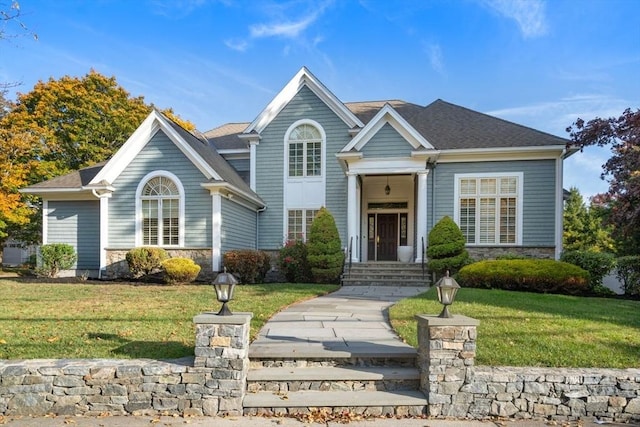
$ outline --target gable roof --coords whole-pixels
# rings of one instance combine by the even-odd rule
[[[112,184],[120,174],[158,131],[163,131],[203,174],[208,180],[208,184],[217,183],[233,186],[237,191],[260,205],[264,206],[264,202],[247,184],[227,161],[214,149],[209,144],[205,138],[200,139],[171,120],[158,111],[154,109],[118,151],[107,161],[27,187],[21,190],[26,193],[74,192],[100,187],[104,188]]]
[[[246,141],[241,140],[237,137],[249,126],[250,122],[244,122],[242,123],[228,123],[203,133],[203,135],[214,148],[223,150],[248,148]]]
[[[412,146],[414,150],[425,149],[434,149],[434,147],[405,120],[389,103],[385,103],[384,105],[376,114],[365,126],[341,151],[346,152],[353,150],[361,150],[382,127],[388,123]]]
[[[293,98],[297,94],[301,88],[306,86],[317,96],[350,128],[363,127],[364,125],[343,103],[320,82],[306,67],[302,67],[298,72],[244,131],[244,135],[254,133],[260,134],[266,127],[282,110]]]

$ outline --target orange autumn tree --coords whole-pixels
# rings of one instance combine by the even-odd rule
[[[0,169],[1,173],[0,196],[0,244],[10,234],[28,242],[38,241],[39,228],[39,201],[17,193],[19,188],[58,176],[106,160],[117,151],[150,112],[153,106],[145,103],[143,97],[133,97],[117,83],[115,77],[106,77],[93,70],[81,78],[68,76],[38,82],[30,92],[18,95],[16,101],[0,119]],[[163,110],[168,117],[189,130],[195,128],[192,124],[179,118],[172,110]]]

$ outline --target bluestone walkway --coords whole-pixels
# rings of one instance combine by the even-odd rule
[[[397,301],[426,291],[427,287],[346,286],[333,293],[295,304],[285,309],[270,319],[261,330],[258,337],[250,346],[250,357],[302,357],[311,358],[388,356],[389,357],[415,357],[416,350],[402,341],[391,328],[386,310]]]

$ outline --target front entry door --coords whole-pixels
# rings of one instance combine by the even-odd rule
[[[369,241],[368,256],[369,260],[382,261],[397,261],[398,231],[398,213],[388,214],[380,214],[369,214],[369,235],[368,237]]]

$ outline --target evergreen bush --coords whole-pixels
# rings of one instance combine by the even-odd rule
[[[249,284],[262,283],[271,266],[270,263],[270,257],[266,252],[257,250],[244,249],[242,250],[233,250],[225,252],[223,256],[223,264],[227,271],[235,276],[241,284]]]
[[[41,266],[36,269],[37,274],[52,278],[57,277],[60,271],[69,269],[74,265],[77,260],[77,256],[74,247],[65,243],[54,243],[42,245],[40,249]]]
[[[175,285],[176,284],[185,284],[193,282],[197,277],[201,269],[201,267],[189,258],[183,258],[178,257],[174,258],[170,258],[162,262],[162,267],[164,271],[164,279],[167,284]]]
[[[284,246],[280,249],[278,263],[280,270],[284,275],[287,281],[291,283],[307,283],[312,281],[311,271],[307,257],[308,253],[307,246],[304,242],[291,240],[286,242]]]
[[[635,297],[640,296],[640,256],[637,255],[633,256],[625,256],[617,259],[617,277],[622,284],[625,295],[633,296]]]
[[[168,259],[168,254],[163,248],[153,247],[137,247],[128,251],[125,257],[129,268],[130,273],[133,278],[138,278],[162,271],[162,262]]]
[[[323,206],[318,212],[309,230],[307,243],[308,257],[307,257],[313,278],[316,283],[339,283],[340,277],[344,263],[344,253],[342,249],[340,237],[332,214]]]
[[[516,259],[512,260],[484,260],[465,266],[459,271],[457,276],[461,286],[477,288],[499,289],[545,293],[558,293],[570,295],[586,295],[590,293],[589,286],[589,273],[578,266],[569,263],[546,259]]]
[[[461,268],[470,262],[470,258],[465,246],[465,238],[458,226],[449,216],[445,216],[433,227],[428,236],[428,244],[427,253],[428,261],[427,265],[429,270],[440,276],[444,275],[448,270],[452,276]]]
[[[590,278],[589,284],[591,291],[595,294],[609,294],[612,292],[603,286],[603,278],[615,267],[615,257],[611,254],[604,252],[599,252],[584,250],[576,250],[574,251],[566,251],[561,254],[560,260],[566,262],[573,264],[589,272]]]

